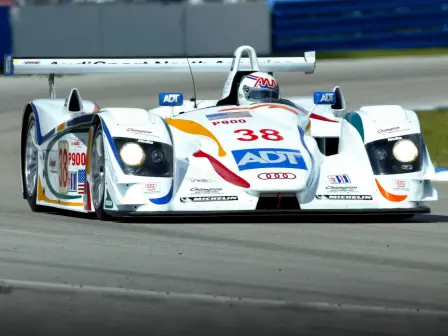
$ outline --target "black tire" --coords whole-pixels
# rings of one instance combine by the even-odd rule
[[[34,160],[36,167],[36,173],[34,187],[29,191],[27,179],[25,172],[26,172],[27,154],[27,147],[28,135],[30,131],[31,127],[35,126],[35,132],[37,131],[37,127],[34,116],[31,112],[28,117],[26,126],[24,129],[24,135],[23,133],[24,140],[22,143],[22,154],[23,152],[22,161],[22,179],[24,188],[25,196],[32,211],[35,212],[39,212],[43,211],[43,207],[37,204],[37,197],[38,175],[39,168],[38,163],[38,157],[39,153],[36,150],[36,155],[31,156]],[[36,132],[33,136],[36,137]]]
[[[103,161],[102,170],[104,174],[103,184],[104,182],[103,191],[103,195],[99,198],[101,199],[96,205],[94,200],[97,196],[97,192],[98,192],[93,183],[94,179],[94,174],[93,163],[94,157],[96,150],[96,141],[97,137],[103,137],[103,132],[101,124],[99,123],[96,128],[94,134],[90,152],[90,164],[91,178],[92,176],[91,182],[89,186],[90,188],[90,192],[92,196],[92,202],[94,210],[99,220],[104,221],[109,221],[113,218],[105,212],[104,207],[105,196],[106,190],[105,185],[106,173],[107,175],[105,163]],[[103,155],[105,151],[104,142],[101,140],[102,151]]]

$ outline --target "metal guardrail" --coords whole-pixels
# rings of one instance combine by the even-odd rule
[[[342,0],[268,0],[272,11],[272,43],[274,52],[299,52],[305,50],[330,51],[339,51],[377,49],[423,48],[448,46],[448,0],[380,0],[364,1]]]

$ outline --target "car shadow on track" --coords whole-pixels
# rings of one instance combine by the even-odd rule
[[[265,224],[272,223],[289,223],[294,224],[309,223],[324,224],[338,223],[359,224],[384,223],[398,224],[401,223],[448,223],[448,216],[444,215],[428,214],[420,214],[412,216],[399,214],[395,215],[386,215],[376,214],[362,215],[358,213],[353,215],[339,214],[327,214],[323,215],[309,214],[291,214],[279,212],[280,213],[258,214],[234,214],[230,213],[222,214],[191,214],[187,215],[183,214],[179,215],[172,214],[148,216],[116,217],[111,218],[110,222],[121,223],[128,223],[149,224],[153,223],[162,224],[204,223],[215,224],[255,223],[261,223]],[[63,210],[48,209],[45,213],[61,217],[81,219],[92,221],[98,221],[96,215],[91,213],[80,213]]]
[[[219,217],[213,216],[195,216],[183,217],[172,216],[164,217],[160,216],[150,217],[128,217],[116,219],[113,221],[123,223],[174,223],[178,224],[187,223],[233,224],[237,223],[270,224],[282,223],[299,224],[311,223],[318,224],[336,224],[340,223],[357,224],[388,223],[392,224],[419,223],[448,223],[448,216],[428,215],[417,215],[412,218],[405,218],[402,216],[347,216],[343,215],[337,216],[296,216],[255,216],[223,216]]]

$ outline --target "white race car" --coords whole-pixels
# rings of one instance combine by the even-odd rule
[[[33,60],[13,59],[12,54],[5,58],[5,74],[49,74],[51,99],[35,99],[25,105],[21,141],[21,163],[23,196],[34,211],[52,207],[81,212],[95,212],[100,220],[129,215],[247,214],[256,213],[269,214],[296,213],[385,214],[406,217],[431,211],[422,202],[437,200],[437,192],[430,181],[436,177],[416,113],[398,106],[369,106],[347,113],[343,93],[338,86],[330,92],[317,92],[314,97],[273,100],[265,103],[246,106],[237,106],[237,88],[242,76],[257,71],[314,73],[316,62],[314,52],[306,52],[304,57],[284,58],[257,58],[254,48],[243,46],[236,50],[233,58],[179,59],[124,59],[86,60],[75,59]],[[101,108],[93,102],[81,99],[78,89],[72,89],[67,99],[55,99],[54,75],[100,72],[166,72],[230,72],[220,100],[184,101],[179,93],[160,93],[161,106],[148,110],[133,108]],[[250,58],[241,58],[246,51]]]

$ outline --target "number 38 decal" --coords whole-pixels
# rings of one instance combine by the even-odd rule
[[[242,141],[254,141],[260,138],[271,141],[280,141],[284,139],[285,138],[281,136],[279,131],[271,129],[262,129],[258,131],[260,135],[254,134],[256,133],[252,130],[248,129],[239,129],[234,131],[234,133],[241,134],[241,137],[238,137],[237,140]]]
[[[86,153],[72,152],[71,154],[69,151],[69,145],[67,141],[60,141],[59,144],[59,189],[61,193],[67,193],[68,187],[69,172],[68,169],[69,165],[72,166],[86,166]]]

